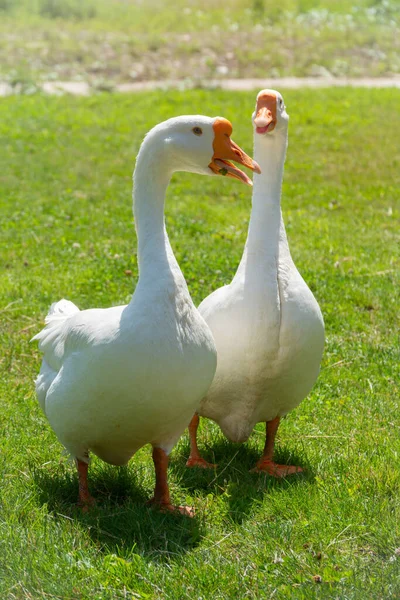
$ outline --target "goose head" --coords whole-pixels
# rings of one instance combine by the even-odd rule
[[[252,119],[255,131],[259,135],[272,136],[279,132],[287,132],[289,118],[286,109],[282,95],[277,91],[268,89],[264,89],[258,93],[257,97],[255,110],[253,114]]]
[[[232,125],[227,119],[220,117],[211,118],[199,115],[193,116],[182,116],[170,119],[158,125],[150,131],[143,146],[148,146],[147,142],[151,142],[153,158],[159,165],[163,164],[170,173],[177,171],[184,171],[208,175],[219,175],[237,179],[251,186],[252,182],[247,175],[230,161],[233,161],[257,173],[261,172],[257,163],[250,157],[231,139]]]

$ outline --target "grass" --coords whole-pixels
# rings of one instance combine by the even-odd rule
[[[399,345],[398,328],[400,255],[399,250],[400,171],[398,91],[322,90],[283,93],[292,119],[283,193],[284,216],[294,260],[319,301],[326,321],[327,340],[322,371],[312,394],[281,424],[277,446],[277,460],[294,461],[306,468],[305,475],[282,481],[248,473],[264,445],[261,423],[245,446],[230,445],[212,422],[203,422],[200,440],[205,457],[220,466],[214,473],[184,469],[189,443],[185,434],[171,455],[170,480],[174,501],[195,504],[198,513],[194,520],[156,513],[143,505],[152,492],[154,476],[148,447],[139,452],[125,469],[111,468],[95,458],[90,471],[90,485],[99,505],[87,515],[76,509],[77,481],[74,468],[61,454],[61,448],[35,401],[33,380],[41,363],[39,353],[29,339],[40,329],[50,302],[65,296],[83,308],[128,302],[136,281],[135,238],[131,213],[131,174],[140,141],[151,126],[169,116],[191,112],[226,115],[234,124],[234,140],[251,152],[251,117],[255,93],[167,92],[133,96],[101,95],[84,99],[36,96],[4,99],[0,102],[1,188],[0,301],[1,332],[0,379],[0,597],[9,599],[42,598],[95,599],[136,598],[178,599],[289,598],[387,599],[400,596],[400,540]],[[177,173],[168,189],[167,224],[171,241],[196,303],[231,278],[243,250],[250,208],[250,190],[238,182]]]
[[[156,79],[184,79],[197,86],[211,78],[224,78],[302,76],[392,76],[400,73],[400,6],[397,0],[361,0],[350,2],[343,0],[282,0],[278,3],[272,0],[231,0],[227,3],[218,4],[209,0],[149,0],[145,2],[132,0],[0,0],[0,78],[30,93],[40,80],[85,80],[96,88],[112,88],[116,83]]]

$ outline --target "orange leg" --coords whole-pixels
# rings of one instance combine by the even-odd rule
[[[190,455],[185,466],[192,467],[196,466],[202,468],[215,468],[217,465],[209,463],[201,457],[197,444],[197,432],[200,420],[199,416],[196,412],[188,427],[189,431],[190,443]]]
[[[88,463],[81,461],[78,458],[76,461],[78,473],[79,491],[79,496],[78,503],[82,508],[82,510],[87,511],[89,506],[96,504],[94,499],[89,492],[88,487],[88,481],[87,477],[88,473]]]
[[[292,474],[298,473],[304,471],[301,467],[286,465],[279,465],[273,461],[273,456],[276,434],[280,421],[280,417],[278,417],[273,420],[266,423],[266,439],[263,454],[252,471],[255,472],[265,472],[277,478],[282,478]]]
[[[154,497],[149,502],[149,504],[155,504],[163,511],[179,511],[182,515],[193,517],[194,515],[194,507],[178,506],[176,507],[171,504],[167,478],[168,456],[161,448],[154,447],[152,455],[155,469],[156,481],[154,493]]]

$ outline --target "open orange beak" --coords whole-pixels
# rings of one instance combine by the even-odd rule
[[[246,184],[252,186],[252,181],[247,175],[233,164],[229,161],[234,161],[248,168],[257,173],[262,173],[259,165],[251,158],[235,143],[230,138],[232,131],[232,125],[228,120],[218,117],[213,123],[214,137],[213,148],[214,152],[211,163],[207,166],[216,174],[234,178],[242,181]]]
[[[276,107],[277,99],[275,93],[269,90],[264,90],[257,95],[256,116],[254,119],[254,123],[256,127],[256,133],[261,134],[266,133],[271,131],[275,128],[277,120],[276,113]]]

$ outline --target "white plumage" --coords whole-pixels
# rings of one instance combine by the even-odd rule
[[[202,400],[198,413],[217,422],[229,440],[242,443],[247,440],[257,422],[267,422],[267,439],[264,454],[257,467],[274,475],[283,476],[301,469],[273,463],[272,456],[275,434],[281,417],[297,406],[310,391],[318,375],[324,344],[324,328],[322,315],[317,302],[296,268],[291,257],[280,207],[281,188],[287,143],[288,119],[281,94],[270,90],[264,90],[258,94],[256,110],[253,115],[254,129],[254,155],[263,172],[254,176],[252,210],[247,241],[239,267],[231,283],[215,291],[200,304],[199,310],[213,333],[218,353],[218,364],[215,377],[206,397]],[[196,443],[198,420],[196,415],[191,424],[191,455],[187,465],[209,466],[199,455]]]

